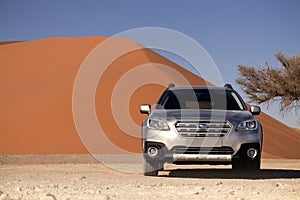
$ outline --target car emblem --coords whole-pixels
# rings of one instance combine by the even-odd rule
[[[207,125],[205,124],[199,124],[198,127],[202,129],[207,128]]]

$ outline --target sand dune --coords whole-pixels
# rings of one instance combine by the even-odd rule
[[[1,43],[0,41],[0,45],[4,45],[16,43],[22,42],[24,41],[2,41]]]
[[[291,128],[293,129],[300,134],[300,129],[298,128]]]
[[[72,95],[75,78],[80,66],[88,54],[95,46],[103,41],[107,37],[56,37],[38,40],[15,43],[8,45],[0,45],[0,91],[2,92],[0,100],[0,132],[1,136],[0,145],[0,154],[75,154],[88,153],[76,130],[72,113]],[[148,49],[139,49],[118,57],[109,66],[102,75],[97,88],[95,98],[95,108],[98,122],[111,142],[120,148],[132,152],[140,152],[139,126],[145,116],[139,114],[139,104],[144,103],[154,104],[167,83],[173,82],[177,85],[185,85],[187,80],[191,85],[205,85],[204,80],[165,58]],[[264,138],[263,157],[268,158],[300,158],[300,133],[265,114],[263,114],[257,118],[264,124]],[[95,141],[97,153],[109,153],[114,150],[108,148],[100,141]],[[135,86],[148,81],[148,83],[137,88]],[[140,47],[140,45],[128,41],[133,46]],[[110,112],[113,103],[114,113]]]

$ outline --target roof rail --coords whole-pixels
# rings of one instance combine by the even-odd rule
[[[168,89],[170,89],[176,86],[175,85],[174,83],[170,83],[168,86]]]
[[[225,84],[224,87],[227,88],[228,88],[233,90],[233,88],[231,84]]]

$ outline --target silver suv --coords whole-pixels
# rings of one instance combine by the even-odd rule
[[[143,121],[142,128],[142,140],[144,163],[144,175],[149,176],[157,176],[159,171],[164,169],[164,163],[185,164],[232,164],[232,170],[252,172],[258,173],[260,169],[262,141],[262,129],[261,124],[253,117],[260,114],[260,107],[256,106],[251,106],[248,112],[246,105],[238,93],[228,83],[223,87],[204,87],[200,86],[176,87],[171,83],[168,88],[162,94],[152,111],[150,104],[144,104],[140,106],[140,112],[149,116]]]

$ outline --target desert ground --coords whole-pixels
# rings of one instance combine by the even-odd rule
[[[102,163],[82,155],[73,157],[65,162],[62,155],[40,156],[28,156],[24,159],[20,156],[11,157],[7,156],[1,156],[0,173],[0,199],[47,199],[51,200],[68,199],[170,199],[274,199],[300,199],[300,160],[285,159],[263,159],[261,174],[259,178],[255,178],[248,177],[244,174],[236,174],[232,172],[230,166],[211,166],[201,165],[185,166],[165,165],[165,170],[160,172],[158,177],[146,177],[141,174],[141,165],[138,160],[133,161],[129,159],[127,162],[116,162],[112,160],[106,155]],[[118,156],[116,160],[120,160]]]

